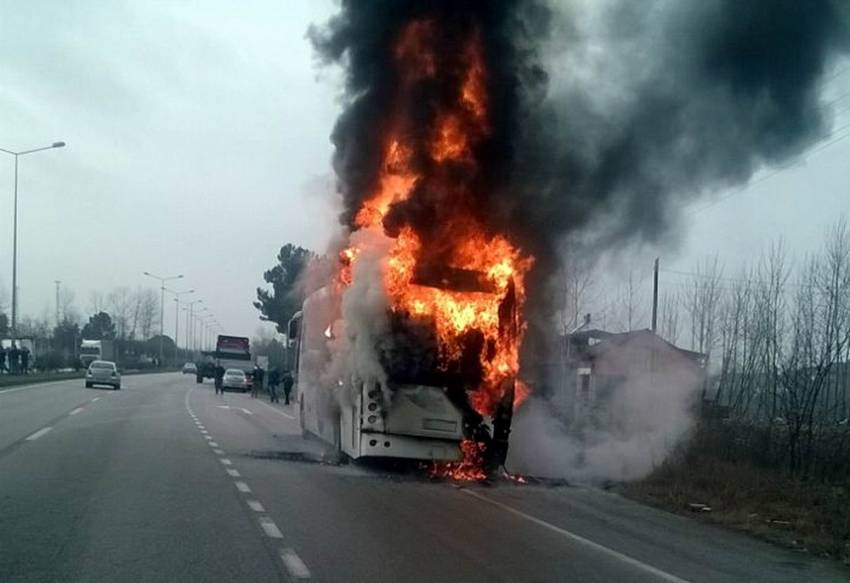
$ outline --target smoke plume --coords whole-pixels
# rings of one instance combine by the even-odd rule
[[[509,233],[548,267],[547,256],[559,238],[594,223],[605,246],[620,245],[635,237],[655,239],[669,232],[685,199],[747,181],[761,166],[782,164],[828,134],[831,118],[819,98],[820,81],[836,57],[850,48],[850,7],[839,0],[752,0],[674,0],[566,2],[556,8],[540,1],[494,0],[468,2],[396,0],[348,1],[325,27],[312,29],[310,35],[322,59],[345,66],[345,108],[331,136],[336,149],[334,162],[344,203],[343,222],[350,225],[357,209],[376,183],[386,113],[397,107],[399,77],[392,61],[399,32],[413,20],[432,19],[446,52],[439,57],[452,66],[459,39],[473,27],[481,33],[487,71],[486,92],[492,108],[492,131],[476,152],[481,170],[470,209],[496,231]],[[452,85],[450,74],[445,86],[437,82],[423,88],[403,107],[414,107],[422,128],[453,94],[442,90]],[[441,214],[435,195],[431,207],[399,208],[396,219],[421,225]]]
[[[403,135],[406,150],[398,153],[416,178],[411,195],[394,199],[381,220],[389,237],[411,228],[433,265],[447,264],[447,241],[455,240],[466,216],[489,233],[502,235],[535,260],[526,282],[527,345],[543,351],[551,317],[545,298],[546,283],[558,262],[556,250],[564,238],[581,234],[598,251],[617,248],[637,240],[657,241],[675,231],[676,220],[689,199],[746,182],[760,168],[786,163],[829,134],[832,117],[819,96],[825,73],[850,47],[850,5],[842,0],[662,0],[630,1],[454,0],[343,0],[338,15],[308,33],[322,62],[340,64],[345,71],[344,109],[333,130],[334,162],[343,208],[341,223],[354,232],[365,200],[382,187],[387,134]],[[449,134],[452,144],[462,135],[467,153],[451,165],[434,163],[435,131]],[[478,99],[486,100],[486,124],[475,119]],[[457,119],[445,113],[456,111],[460,102],[469,115]],[[348,302],[348,315],[357,320],[357,302]],[[365,310],[359,319],[367,326],[374,312]],[[527,346],[521,372],[530,375]],[[679,418],[665,420],[678,427]]]

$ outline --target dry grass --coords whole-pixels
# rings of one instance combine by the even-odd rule
[[[790,478],[776,470],[759,468],[749,463],[725,461],[709,455],[698,456],[691,454],[666,463],[642,481],[624,485],[624,492],[627,496],[645,503],[753,534],[762,538],[821,556],[833,558],[850,564],[850,494],[848,488],[819,483],[804,483]],[[689,506],[693,503],[705,504],[711,508],[710,512],[693,512]]]

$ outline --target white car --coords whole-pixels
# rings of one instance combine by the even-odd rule
[[[110,386],[115,390],[121,389],[121,378],[116,363],[109,361],[96,360],[91,363],[87,369],[85,377],[85,387],[90,388],[97,384]]]
[[[250,387],[250,383],[248,377],[244,371],[239,369],[227,369],[224,374],[222,384],[223,389],[236,389],[246,393]]]
[[[195,363],[191,362],[187,362],[183,365],[182,372],[184,374],[188,374],[197,375],[197,367]]]

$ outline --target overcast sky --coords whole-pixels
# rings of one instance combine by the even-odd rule
[[[339,109],[337,75],[318,69],[304,32],[311,23],[323,23],[335,8],[329,1],[164,2],[0,1],[0,147],[17,151],[66,140],[68,147],[21,157],[19,192],[19,307],[22,315],[53,314],[54,279],[75,292],[77,308],[88,314],[90,292],[124,286],[159,286],[141,273],[184,274],[180,289],[192,287],[230,333],[252,335],[259,325],[252,301],[280,246],[288,241],[322,251],[335,226],[328,137]],[[718,193],[719,202],[702,201],[687,210],[678,233],[661,252],[664,267],[687,272],[702,257],[717,252],[730,274],[745,258],[753,258],[780,234],[793,251],[801,253],[819,247],[823,230],[850,211],[850,142],[849,138],[809,155],[803,163],[768,177],[737,193]],[[13,159],[0,156],[0,287],[11,289]],[[825,100],[836,99],[838,137],[846,133],[850,121],[850,65],[844,63],[827,86]],[[653,250],[646,250],[648,274]]]

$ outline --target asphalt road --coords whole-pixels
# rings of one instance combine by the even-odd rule
[[[609,493],[584,488],[501,485],[487,487],[439,483],[370,467],[314,463],[319,445],[301,440],[293,410],[235,394],[215,396],[211,384],[196,385],[193,378],[171,374],[125,377],[123,390],[85,389],[79,380],[0,390],[0,581],[253,581],[414,582],[471,581],[480,582],[555,581],[849,581],[850,573],[835,565],[639,505]]]

